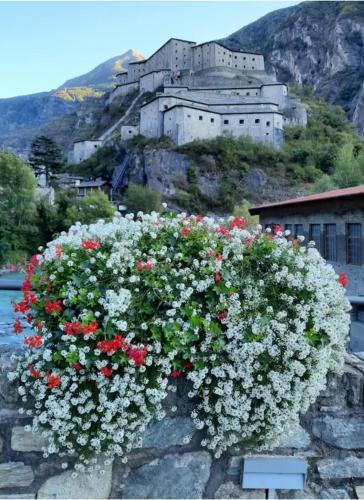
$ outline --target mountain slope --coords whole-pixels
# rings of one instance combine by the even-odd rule
[[[110,88],[115,84],[115,74],[127,70],[128,64],[135,61],[144,60],[143,56],[137,52],[129,49],[127,52],[120,56],[114,57],[102,63],[86,74],[80,76],[66,81],[63,85],[58,88],[62,89],[64,88],[81,87],[87,86],[101,90],[103,90]]]
[[[31,141],[38,133],[49,125],[54,129],[52,136],[57,140],[58,127],[62,118],[67,114],[66,124],[77,123],[79,113],[85,114],[85,108],[89,108],[86,113],[92,114],[92,109],[101,107],[99,101],[105,91],[111,88],[115,77],[115,73],[126,69],[130,62],[143,59],[139,53],[130,50],[120,56],[115,57],[99,65],[90,72],[66,82],[58,89],[52,91],[4,99],[0,99],[0,149],[6,149],[26,158],[29,151]],[[59,131],[63,137],[65,130]]]
[[[265,55],[267,69],[275,73],[278,79],[285,82],[293,82],[312,86],[316,94],[323,97],[331,103],[343,106],[348,115],[363,136],[364,134],[364,2],[305,2],[298,5],[275,11],[234,33],[222,40],[228,47],[259,51]]]

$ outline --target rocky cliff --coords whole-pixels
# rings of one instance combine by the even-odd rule
[[[278,80],[312,86],[315,93],[332,103],[341,105],[363,136],[364,134],[364,2],[331,2],[305,2],[295,6],[275,11],[223,39],[223,43],[232,48],[241,48],[262,52],[265,56],[267,69],[277,75]]]

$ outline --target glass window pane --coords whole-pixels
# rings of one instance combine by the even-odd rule
[[[347,226],[347,262],[353,264],[357,265],[361,265],[362,261],[361,256],[361,223],[348,223]]]
[[[325,224],[324,227],[324,245],[325,255],[324,255],[327,260],[336,261],[336,224]]]
[[[310,233],[309,237],[310,241],[314,241],[315,243],[316,248],[321,254],[322,252],[322,239],[321,224],[310,224]]]
[[[298,237],[296,236],[303,235],[303,224],[295,224],[294,227],[294,237],[296,238]]]

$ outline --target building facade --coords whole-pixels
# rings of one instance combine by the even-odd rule
[[[307,241],[313,241],[320,254],[333,265],[338,272],[345,272],[349,277],[348,291],[349,295],[364,295],[364,241],[363,237],[364,225],[364,185],[355,187],[337,190],[255,207],[250,210],[251,215],[259,215],[260,221],[264,228],[271,227],[275,224],[279,224],[283,229],[291,231],[292,236],[303,235]]]

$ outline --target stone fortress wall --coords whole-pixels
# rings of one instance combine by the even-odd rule
[[[263,55],[239,50],[231,50],[216,42],[208,42],[197,45],[193,42],[171,38],[146,60],[130,63],[127,71],[118,75],[118,84],[107,99],[109,104],[115,99],[137,91],[142,95],[146,93],[155,93],[159,102],[157,106],[154,99],[144,104],[141,109],[138,133],[150,138],[167,135],[178,145],[187,143],[196,139],[211,139],[221,135],[249,136],[256,141],[265,142],[279,149],[283,142],[283,126],[306,125],[307,115],[305,107],[298,101],[288,96],[286,84],[277,82],[275,77],[266,73],[264,69],[264,59]],[[88,140],[75,145],[74,158],[76,162],[89,157],[93,152]],[[136,133],[136,129],[131,132],[128,123],[120,127],[120,137],[123,142]]]
[[[200,447],[201,431],[195,430],[189,414],[194,402],[187,398],[188,386],[182,379],[177,381],[177,392],[169,397],[165,404],[167,415],[164,420],[152,423],[144,436],[143,447],[130,453],[128,463],[124,464],[117,457],[101,477],[98,473],[87,476],[79,474],[76,478],[72,477],[72,459],[69,470],[62,469],[62,464],[66,460],[55,455],[44,459],[41,450],[43,443],[42,438],[25,431],[24,426],[30,423],[30,417],[25,414],[20,415],[17,410],[20,405],[16,385],[8,383],[6,374],[13,369],[9,354],[21,348],[13,345],[0,345],[0,498],[220,498],[265,498],[265,490],[242,490],[240,484],[243,458],[255,452],[246,450],[243,446],[235,446],[223,454],[221,458],[215,459],[209,451]],[[348,355],[343,377],[329,377],[328,388],[301,419],[301,424],[284,436],[278,447],[269,453],[275,456],[295,456],[306,460],[309,467],[306,487],[304,491],[277,490],[278,498],[364,498],[364,362],[352,355]],[[186,445],[183,439],[190,436],[190,442]]]

